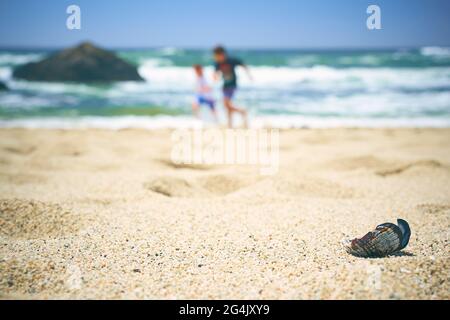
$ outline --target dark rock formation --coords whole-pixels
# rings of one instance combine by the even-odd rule
[[[4,91],[8,90],[8,88],[4,83],[0,81],[0,91]]]
[[[39,62],[30,63],[17,67],[14,71],[13,76],[17,78],[33,81],[64,82],[100,82],[123,81],[141,81],[143,80],[138,73],[136,67],[121,59],[111,52],[97,47],[90,43],[86,42],[74,47],[56,53]]]

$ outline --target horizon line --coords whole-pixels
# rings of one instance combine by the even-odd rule
[[[318,46],[314,47],[304,46],[299,47],[291,46],[281,46],[277,47],[273,46],[266,47],[262,46],[250,46],[252,47],[225,45],[225,47],[231,50],[264,50],[268,51],[275,50],[301,50],[308,51],[321,50],[328,51],[337,50],[335,51],[344,50],[387,50],[410,49],[418,49],[426,47],[433,47],[450,48],[450,45],[425,44],[427,45],[383,46]],[[194,50],[209,50],[215,46],[183,46],[163,45],[141,46],[107,46],[99,44],[93,41],[80,41],[70,45],[54,46],[38,45],[34,46],[24,45],[0,45],[0,50],[4,51],[9,50],[49,50],[47,51],[61,50],[74,47],[84,42],[90,42],[99,47],[111,50],[144,50],[167,49]]]

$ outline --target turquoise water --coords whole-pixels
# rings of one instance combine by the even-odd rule
[[[240,90],[237,96],[237,103],[249,110],[254,122],[279,126],[394,125],[437,126],[450,126],[450,48],[434,47],[425,47],[414,49],[365,50],[234,50],[231,54],[242,59],[250,66],[254,80],[250,81],[243,73],[239,73]],[[152,121],[168,124],[173,123],[179,125],[180,121],[190,121],[190,110],[195,82],[191,65],[197,63],[205,65],[206,78],[210,79],[213,71],[210,50],[189,50],[172,48],[138,50],[117,50],[117,54],[136,65],[145,82],[124,82],[112,84],[42,83],[17,80],[11,77],[13,68],[26,62],[38,60],[48,55],[50,51],[0,51],[0,81],[4,81],[12,90],[0,94],[0,126],[30,124],[38,126],[78,123],[82,122],[86,126],[106,126],[120,123],[126,126],[138,125]],[[216,99],[220,101],[220,82],[214,85]]]

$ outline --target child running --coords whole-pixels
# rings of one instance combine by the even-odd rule
[[[248,127],[247,118],[247,110],[239,108],[235,106],[232,100],[238,85],[236,71],[236,67],[239,66],[243,67],[251,80],[252,78],[248,68],[240,59],[229,57],[224,47],[218,46],[213,50],[215,63],[215,79],[218,79],[219,74],[221,74],[223,79],[223,91],[224,105],[227,111],[228,123],[229,128],[233,128],[233,113],[238,113],[242,115],[243,121],[246,128]]]
[[[215,107],[215,102],[211,95],[212,89],[207,83],[204,77],[203,71],[203,67],[197,64],[193,66],[197,77],[196,96],[195,100],[192,105],[192,109],[195,116],[198,118],[200,117],[200,105],[208,105],[210,109],[214,118],[215,122],[218,122],[218,119]]]

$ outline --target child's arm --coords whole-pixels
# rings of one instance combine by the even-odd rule
[[[202,85],[200,89],[201,93],[209,93],[213,90],[212,89],[208,84],[203,84],[205,85]]]
[[[213,81],[216,82],[220,79],[220,71],[216,70],[213,74]]]
[[[221,71],[218,63],[215,63],[214,65],[213,82],[215,83],[219,81],[221,73]]]

